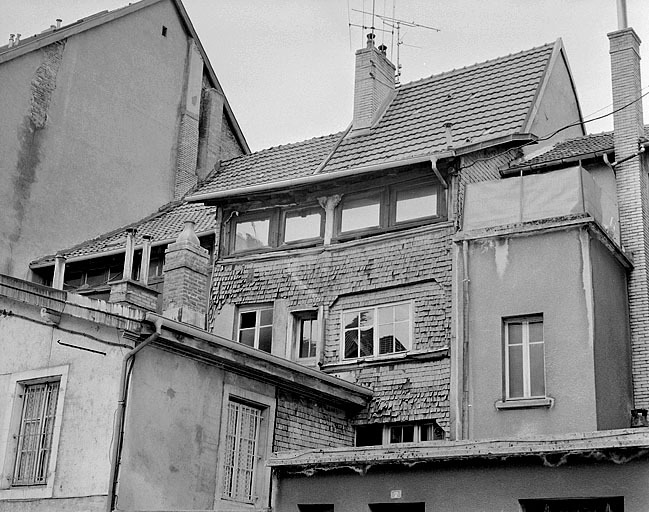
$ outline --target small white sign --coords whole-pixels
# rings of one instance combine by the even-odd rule
[[[400,499],[402,496],[402,491],[400,490],[391,490],[390,494],[390,498],[393,499]]]

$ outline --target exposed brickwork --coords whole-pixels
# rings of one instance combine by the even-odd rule
[[[179,199],[183,197],[188,190],[197,184],[196,166],[197,166],[199,134],[199,120],[188,113],[184,113],[181,118],[178,143],[175,186],[174,195],[174,199]]]
[[[135,281],[125,280],[116,283],[112,283],[108,302],[126,305],[130,305],[151,311],[157,311],[158,295],[160,294],[155,290]]]
[[[207,250],[192,242],[180,239],[184,235],[181,233],[178,241],[168,246],[165,254],[163,300],[163,314],[170,318],[203,327],[206,309],[205,296],[208,284],[209,273],[208,264],[209,258]]]
[[[203,180],[212,170],[217,162],[220,158],[221,140],[221,135],[223,123],[223,112],[224,96],[215,89],[204,87],[202,91],[200,124],[199,125],[199,146],[197,170],[198,179]]]
[[[273,446],[273,451],[328,448],[329,447],[354,446],[354,430],[344,411],[332,406],[324,404],[280,390],[278,394],[276,413],[275,435]]]
[[[56,79],[63,55],[66,39],[42,48],[43,60],[36,70],[32,78],[30,85],[31,94],[30,103],[30,117],[36,129],[44,128],[46,124],[51,97],[56,87]]]
[[[354,102],[353,109],[353,129],[369,128],[375,114],[394,89],[395,73],[395,66],[369,42],[367,48],[356,51]]]
[[[632,350],[632,361],[635,407],[649,407],[649,292],[647,266],[649,259],[649,216],[647,190],[647,173],[641,158],[632,158],[616,167],[617,198],[619,207],[621,241],[624,248],[632,254],[634,265],[628,280],[628,289]],[[614,127],[615,156],[618,161],[636,153],[638,149],[639,138],[644,135],[642,101],[634,101],[641,96],[639,41],[632,28],[609,33],[613,92]]]

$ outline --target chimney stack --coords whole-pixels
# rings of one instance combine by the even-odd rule
[[[382,45],[380,50],[374,46],[375,35],[370,33],[367,37],[367,47],[356,51],[354,102],[352,135],[367,133],[374,122],[383,112],[395,88],[395,67],[387,58],[385,54],[386,47]]]
[[[632,256],[634,266],[628,278],[628,294],[632,352],[633,356],[633,379],[635,407],[646,409],[649,405],[649,310],[649,277],[647,265],[649,261],[649,212],[647,186],[647,173],[644,169],[643,155],[639,154],[640,139],[644,137],[644,127],[641,94],[639,39],[632,27],[627,29],[625,1],[618,0],[619,30],[608,34],[610,45],[614,122],[614,136],[615,160],[622,163],[615,166],[618,207],[619,211],[621,244]]]
[[[169,245],[165,254],[165,261],[163,269],[164,280],[163,289],[163,316],[204,329],[205,325],[209,271],[209,254],[207,250],[200,246],[199,240],[194,230],[194,221],[186,221],[183,230],[174,243]]]

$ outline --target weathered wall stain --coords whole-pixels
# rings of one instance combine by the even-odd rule
[[[24,218],[31,194],[32,186],[36,180],[36,172],[41,160],[41,149],[44,137],[43,131],[46,127],[52,95],[56,87],[56,79],[62,59],[65,46],[65,39],[42,49],[43,60],[34,73],[30,86],[30,105],[28,114],[24,116],[23,121],[18,129],[19,148],[15,171],[12,177],[12,197],[11,206],[15,222],[12,230],[8,236],[9,251],[13,254],[13,247],[21,238]],[[4,273],[11,274],[13,270],[13,257],[5,263]]]

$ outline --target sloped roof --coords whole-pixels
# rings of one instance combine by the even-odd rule
[[[194,194],[227,190],[269,182],[284,180],[313,174],[344,134],[341,132],[290,144],[282,145],[259,151],[250,155],[245,155],[223,162],[219,166],[198,189]]]
[[[187,202],[168,205],[163,212],[63,252],[69,258],[81,258],[109,253],[124,245],[126,227],[136,227],[140,234],[154,234],[154,241],[175,238],[186,218],[206,216],[203,224],[197,223],[196,232],[214,228],[214,210],[194,202],[212,193],[227,194],[231,191],[280,183],[295,179],[306,179],[318,175],[327,180],[327,174],[380,163],[389,163],[446,152],[444,123],[452,122],[456,147],[521,133],[539,95],[542,82],[555,52],[562,50],[560,39],[554,43],[427,78],[401,86],[395,98],[375,127],[366,135],[347,137],[347,131],[271,148],[222,162],[204,182],[186,196]],[[44,266],[54,261],[52,256],[32,262],[32,267]]]
[[[78,20],[77,21],[54,30],[50,30],[21,40],[19,44],[9,48],[8,44],[0,47],[0,64],[18,57],[71,36],[91,29],[145,8],[163,0],[142,0],[111,11],[105,10]],[[227,117],[232,124],[233,130],[244,151],[249,153],[250,149],[215,73],[213,68],[181,0],[170,0],[176,8],[181,21],[191,38],[193,38],[199,50],[207,72],[215,88],[224,95],[224,106]]]
[[[453,123],[452,131],[455,144],[460,145],[486,137],[491,138],[521,132],[536,95],[554,49],[555,42],[526,51],[434,76],[404,85],[399,89],[396,97],[378,123],[368,134],[345,139],[322,171],[329,172],[350,168],[370,165],[383,161],[395,160],[423,153],[441,152],[446,149],[445,122]]]
[[[535,167],[542,167],[559,164],[566,161],[575,161],[575,159],[584,159],[590,157],[595,157],[614,151],[614,131],[605,132],[567,139],[559,142],[547,148],[545,152],[532,156],[528,159],[517,162],[509,166],[508,169],[517,170]],[[645,126],[645,138],[649,138],[649,126]]]
[[[453,135],[456,147],[509,135],[521,133],[533,107],[554,53],[562,50],[561,40],[553,43],[416,81],[399,87],[395,97],[378,123],[365,135],[352,136],[342,133],[269,149],[223,163],[188,199],[199,200],[212,193],[219,193],[309,176],[392,162],[447,151],[444,123],[453,122]]]
[[[185,221],[190,220],[195,221],[195,230],[198,235],[213,231],[216,224],[215,220],[216,208],[198,203],[188,203],[181,200],[167,204],[155,213],[137,222],[122,227],[108,233],[65,250],[58,251],[70,261],[86,259],[88,257],[97,257],[126,251],[125,250],[127,228],[136,228],[135,245],[141,245],[143,235],[152,235],[152,245],[174,241],[181,230]],[[56,255],[49,255],[33,261],[30,267],[35,268],[52,265]]]

